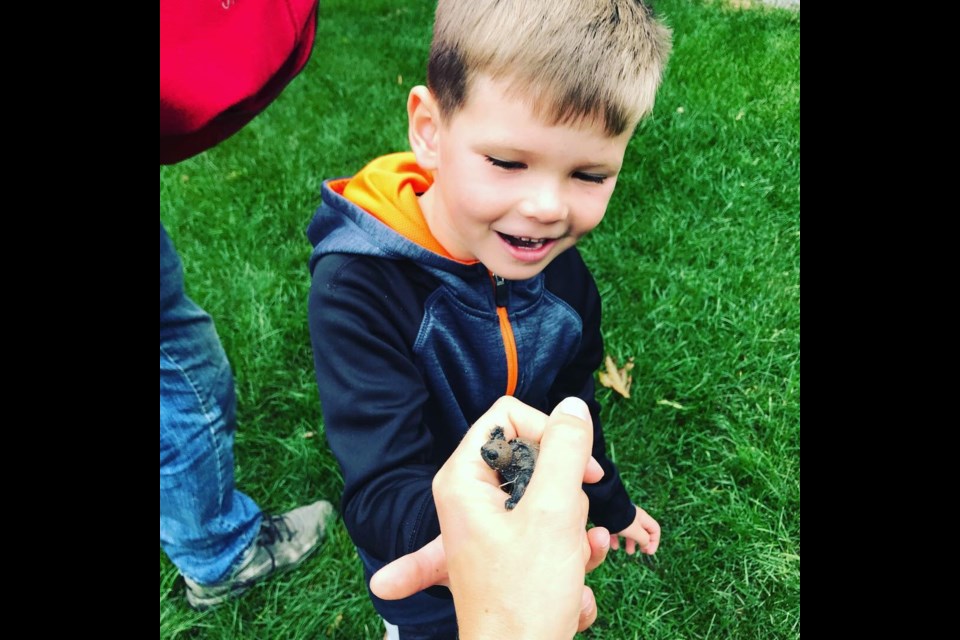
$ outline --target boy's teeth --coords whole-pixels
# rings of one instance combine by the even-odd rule
[[[511,244],[518,247],[532,249],[539,249],[548,239],[516,236],[500,233],[501,236]]]
[[[538,248],[542,245],[543,241],[537,239],[522,237],[515,237],[516,241],[516,244],[526,248]]]

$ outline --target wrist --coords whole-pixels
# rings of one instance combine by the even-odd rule
[[[513,599],[502,598],[504,597],[459,599],[454,596],[459,630],[458,640],[502,640],[507,637],[513,640],[559,640],[565,638],[573,638],[577,629],[577,616],[568,621],[559,618],[556,611],[545,611],[532,606],[527,607]],[[463,606],[457,606],[463,602],[468,602]]]
[[[502,614],[492,610],[488,610],[480,617],[468,617],[462,620],[458,614],[458,640],[502,640],[507,637],[513,640],[561,640],[567,638],[573,638],[576,632],[576,620],[568,631],[564,629],[564,625],[535,619],[544,617],[544,612],[530,613],[518,619],[505,620]],[[547,611],[546,616],[551,615]]]

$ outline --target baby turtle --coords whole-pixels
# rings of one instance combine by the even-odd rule
[[[491,431],[490,438],[481,448],[481,456],[487,464],[498,472],[504,484],[512,484],[511,497],[505,501],[505,509],[512,510],[523,495],[533,473],[540,446],[534,442],[521,438],[517,438],[507,441],[502,427],[497,426]]]

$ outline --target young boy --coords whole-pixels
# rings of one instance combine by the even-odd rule
[[[430,486],[434,476],[473,422],[505,393],[547,413],[566,396],[577,395],[590,406],[595,430],[593,454],[606,471],[601,483],[585,486],[593,522],[610,530],[612,548],[625,536],[628,551],[655,552],[661,530],[655,520],[631,502],[612,462],[607,458],[592,378],[603,357],[598,290],[574,244],[601,221],[620,171],[626,146],[639,119],[650,111],[670,46],[670,33],[639,0],[439,0],[428,69],[428,86],[412,88],[407,106],[411,152],[377,158],[354,177],[324,182],[321,205],[307,232],[313,246],[309,319],[327,438],[344,475],[343,519],[363,562],[367,579],[385,563],[419,548],[440,534]],[[456,622],[449,592],[439,587],[393,603],[371,596],[394,638],[455,638]]]

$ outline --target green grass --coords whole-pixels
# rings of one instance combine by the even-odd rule
[[[799,55],[800,21],[797,11],[661,0],[656,5],[674,30],[675,50],[653,115],[641,125],[626,154],[625,169],[603,224],[580,245],[604,296],[604,332],[609,354],[637,358],[630,400],[602,389],[606,438],[632,496],[663,525],[663,544],[652,562],[616,553],[587,579],[598,596],[600,616],[587,638],[794,638],[800,635]],[[266,510],[285,510],[322,497],[337,501],[343,483],[337,466],[325,445],[305,316],[308,246],[303,231],[317,203],[321,179],[352,174],[374,156],[406,148],[405,98],[411,85],[423,82],[433,3],[324,1],[312,61],[271,108],[233,138],[195,159],[160,170],[160,206],[162,219],[184,260],[188,293],[213,315],[236,374],[240,425],[235,448],[237,484]],[[296,571],[266,582],[236,601],[202,615],[188,609],[173,565],[160,553],[160,638],[381,638],[382,626],[366,596],[359,560],[339,520],[321,551]]]

